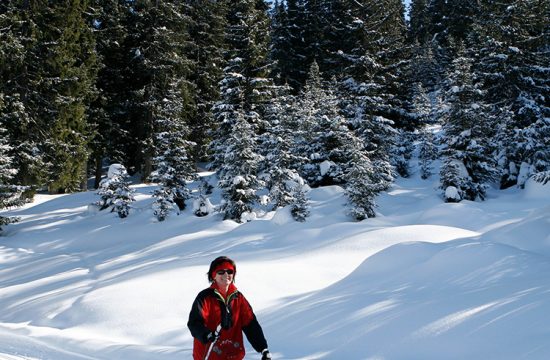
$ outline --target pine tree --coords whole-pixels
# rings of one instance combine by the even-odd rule
[[[267,111],[268,103],[271,98],[272,86],[269,78],[270,66],[267,59],[269,39],[268,29],[267,4],[262,0],[243,0],[234,2],[227,15],[226,42],[226,65],[220,87],[220,99],[213,108],[217,126],[211,146],[213,157],[211,167],[217,171],[225,202],[222,208],[226,218],[244,222],[243,214],[252,212],[252,207],[257,199],[256,191],[261,184],[257,177],[261,159],[258,153],[259,135],[265,132],[266,123],[264,117]]]
[[[278,85],[285,85],[286,81],[286,70],[288,67],[289,52],[288,48],[289,44],[288,37],[288,32],[286,27],[287,21],[287,13],[285,3],[275,0],[271,14],[270,36],[271,40],[271,45],[269,57],[273,64],[271,76]]]
[[[294,114],[295,96],[289,95],[290,89],[286,87],[280,89],[278,96],[273,100],[267,112],[266,119],[269,123],[265,133],[261,142],[262,149],[261,153],[264,158],[263,167],[259,172],[267,174],[267,184],[270,191],[270,196],[274,209],[290,205],[295,205],[299,201],[297,197],[306,182],[299,175],[298,170],[305,159],[292,152],[295,147],[295,127],[292,120]]]
[[[392,150],[392,159],[393,165],[399,175],[406,178],[410,176],[409,161],[412,155],[412,152],[414,148],[413,141],[414,136],[413,134],[403,130],[399,130],[396,137],[396,143]]]
[[[489,108],[483,101],[482,94],[472,75],[472,69],[473,59],[468,56],[465,51],[459,51],[459,55],[453,63],[454,69],[450,76],[449,88],[447,96],[450,108],[444,123],[445,138],[444,142],[448,147],[442,152],[445,157],[452,159],[463,164],[465,170],[460,185],[461,198],[470,200],[484,199],[488,185],[494,181],[498,174],[493,156],[494,146],[491,140],[493,138],[496,121],[490,114]],[[447,170],[445,166],[441,170],[442,175]]]
[[[187,152],[195,144],[186,140],[190,129],[182,121],[183,101],[181,97],[181,81],[176,81],[168,85],[164,106],[156,112],[155,127],[157,134],[155,145],[159,155],[154,160],[156,169],[151,176],[151,181],[160,183],[160,188],[154,191],[153,195],[156,199],[153,206],[156,208],[155,213],[159,221],[163,221],[172,210],[184,210],[186,201],[190,196],[190,192],[186,185],[186,181],[194,179],[195,170]]]
[[[350,127],[364,145],[364,151],[375,168],[373,180],[382,189],[388,189],[394,179],[394,170],[391,164],[390,159],[391,150],[394,146],[396,141],[396,131],[394,128],[394,122],[384,117],[375,114],[375,110],[370,107],[370,104],[376,101],[376,97],[372,95],[368,89],[370,84],[356,84],[354,81],[344,84],[349,92],[347,101],[343,104],[344,108],[343,111]]]
[[[324,57],[324,38],[327,19],[325,13],[327,0],[304,0],[304,9],[305,17],[304,34],[305,50],[304,48],[305,57],[304,64],[309,67],[315,61],[320,62]]]
[[[8,145],[11,147],[12,165],[17,171],[13,179],[15,183],[26,185],[33,185],[41,183],[44,179],[44,165],[42,161],[42,153],[38,148],[37,144],[42,142],[44,131],[39,128],[35,113],[29,107],[28,96],[34,93],[28,83],[29,79],[27,68],[27,58],[28,50],[36,41],[33,22],[27,18],[28,14],[16,2],[10,2],[1,5],[0,16],[0,96],[3,96],[0,112],[0,122],[7,131],[6,135],[10,140]]]
[[[383,188],[378,184],[374,175],[375,169],[369,158],[362,151],[355,151],[349,168],[346,174],[347,183],[346,188],[346,195],[348,199],[348,214],[358,221],[361,221],[367,218],[375,217],[375,213],[374,209],[376,206],[375,197]]]
[[[131,207],[131,203],[135,201],[134,190],[130,188],[129,176],[124,166],[120,164],[112,164],[110,167],[106,178],[101,181],[97,194],[100,195],[101,199],[95,203],[101,211],[110,207],[112,212],[117,212],[120,218],[124,218],[128,216]]]
[[[267,107],[267,103],[271,97],[271,81],[267,77],[270,72],[269,65],[267,61],[268,51],[268,27],[269,23],[266,4],[261,0],[242,0],[234,3],[227,15],[227,24],[225,41],[227,50],[225,55],[226,65],[220,87],[220,100],[214,105],[213,110],[216,123],[214,138],[210,146],[213,156],[211,167],[222,172],[223,161],[228,139],[237,118],[241,117],[247,120],[252,126],[253,133],[258,134],[264,131],[265,124],[262,119]]]
[[[418,94],[414,91],[419,90],[415,87],[419,85],[423,87],[427,93],[432,93],[438,90],[444,76],[444,72],[434,55],[433,42],[429,42],[424,44],[414,43],[412,57],[410,65],[409,77],[412,84],[412,91],[413,97]]]
[[[199,191],[198,195],[196,196],[193,202],[193,211],[196,216],[200,217],[205,216],[215,211],[214,207],[207,196],[212,193],[213,186],[209,184],[205,178],[200,178],[200,182]]]
[[[432,174],[432,162],[437,159],[438,155],[438,150],[434,143],[434,137],[432,132],[425,128],[423,128],[420,133],[419,149],[418,156],[421,178],[425,179],[429,178]]]
[[[166,99],[173,99],[166,93],[170,91],[172,82],[179,79],[185,79],[179,83],[180,96],[183,103],[180,115],[184,122],[191,117],[195,110],[192,98],[192,84],[185,80],[190,73],[192,65],[186,55],[186,49],[188,45],[187,25],[188,21],[185,10],[186,5],[176,1],[166,1],[162,2],[145,0],[134,3],[133,11],[136,30],[131,39],[135,46],[134,55],[137,64],[138,78],[135,101],[135,110],[140,110],[138,121],[134,125],[140,145],[138,149],[142,175],[143,179],[147,179],[153,170],[153,160],[159,150],[156,146],[156,124],[161,114],[163,108],[167,106]]]
[[[308,199],[306,193],[305,186],[301,185],[294,189],[294,194],[293,196],[295,200],[291,205],[291,213],[294,219],[299,222],[304,222],[310,214],[310,208]]]
[[[464,180],[467,178],[467,173],[462,162],[450,157],[445,158],[440,170],[440,187],[443,191],[443,195],[445,202],[459,202],[465,198],[464,189],[468,187]]]
[[[2,209],[19,206],[23,205],[25,201],[22,194],[24,187],[13,185],[13,177],[17,174],[17,170],[12,166],[13,159],[9,154],[12,149],[9,145],[6,135],[7,131],[3,126],[2,122],[0,120],[0,209]],[[0,216],[0,233],[2,230],[2,226],[19,221],[17,217],[12,217]],[[2,112],[3,104],[3,97],[0,92],[0,113]]]
[[[420,46],[425,44],[429,40],[429,36],[428,29],[430,25],[430,15],[428,11],[428,0],[412,0],[410,3],[409,17],[410,17],[409,35],[412,41],[413,42],[417,42]]]
[[[547,64],[550,62],[549,41],[550,4],[546,1],[499,2],[486,0],[481,2],[482,14],[475,25],[474,43],[479,43],[480,60],[476,63],[476,72],[482,73],[485,93],[485,101],[493,107],[492,115],[501,119],[497,137],[499,144],[499,162],[502,173],[501,184],[503,188],[514,185],[522,186],[524,182],[531,174],[547,170],[550,165],[549,137],[550,129],[550,107],[547,100],[550,96],[550,78]]]
[[[273,74],[280,85],[288,85],[292,87],[294,93],[296,93],[301,89],[305,82],[310,61],[307,54],[307,45],[305,41],[306,25],[306,13],[304,1],[298,0],[286,1],[286,7],[282,2],[275,7],[274,12],[272,26],[272,45],[271,58],[276,62],[273,68]]]
[[[309,185],[314,187],[341,183],[345,164],[349,161],[346,152],[349,130],[338,110],[338,100],[329,87],[323,84],[317,63],[313,62],[310,69],[308,80],[301,96],[296,105],[297,109],[295,115],[300,123],[300,134],[302,138],[297,140],[296,153],[301,154],[310,160],[303,165],[301,171],[302,175]]]
[[[221,210],[224,214],[224,219],[230,219],[240,222],[245,221],[245,216],[253,212],[253,205],[257,202],[258,198],[256,193],[260,183],[257,177],[257,171],[261,158],[255,151],[256,143],[256,139],[252,127],[241,114],[237,113],[234,125],[232,129],[223,161],[224,165],[219,182],[219,186],[222,191],[224,202],[221,207]]]
[[[39,1],[31,3],[31,12],[39,33],[36,45],[30,49],[30,67],[33,74],[32,86],[35,93],[33,97],[32,111],[39,114],[42,130],[46,132],[43,145],[48,175],[47,185],[50,192],[54,193],[72,191],[86,188],[87,175],[88,145],[90,138],[90,129],[87,119],[88,106],[95,96],[96,91],[94,86],[98,68],[98,59],[95,52],[95,43],[91,27],[91,20],[85,17],[88,6],[88,0],[80,0],[64,4]]]
[[[90,20],[84,15],[88,9],[88,1],[74,1],[67,6],[42,1],[30,2],[9,2],[1,19],[11,21],[10,25],[1,30],[7,41],[4,54],[8,55],[11,63],[8,67],[2,66],[2,85],[6,103],[4,115],[8,119],[6,126],[17,146],[17,155],[18,181],[23,184],[48,185],[50,192],[70,191],[86,187],[86,168],[90,130],[87,122],[88,106],[95,95],[94,83],[97,70],[97,59],[95,52]]]
[[[427,11],[431,16],[427,30],[429,39],[430,37],[446,50],[453,47],[450,42],[461,42],[467,39],[471,31],[473,23],[480,13],[479,4],[480,2],[476,0],[457,0],[453,1],[441,0],[430,0],[427,5]]]
[[[103,173],[104,162],[117,162],[132,166],[128,152],[131,147],[132,140],[126,123],[129,117],[128,100],[128,93],[132,77],[128,77],[125,70],[130,60],[129,55],[131,51],[125,47],[128,36],[128,18],[130,14],[131,6],[124,0],[110,1],[92,0],[92,14],[97,53],[100,57],[102,66],[99,70],[96,83],[98,91],[98,96],[90,106],[90,121],[93,132],[93,137],[90,144],[91,151],[90,162],[90,168],[94,169],[94,188],[98,189]]]
[[[215,123],[212,107],[220,99],[220,92],[219,83],[222,78],[225,62],[223,55],[225,50],[224,37],[224,32],[226,24],[227,1],[212,1],[194,0],[189,2],[189,49],[187,50],[189,58],[193,62],[192,71],[189,78],[194,87],[193,94],[193,99],[196,109],[188,121],[190,129],[189,139],[193,140],[196,144],[192,150],[191,154],[195,161],[207,161],[208,149]]]

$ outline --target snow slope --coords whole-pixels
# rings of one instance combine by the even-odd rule
[[[549,359],[550,351],[550,188],[527,183],[527,190],[492,191],[487,202],[442,203],[431,181],[400,178],[391,191],[379,197],[379,216],[356,224],[344,216],[345,199],[341,187],[329,187],[311,190],[312,214],[306,223],[293,222],[286,208],[245,224],[223,221],[218,214],[197,219],[188,210],[161,223],[156,222],[150,206],[152,186],[137,185],[138,199],[130,216],[121,220],[113,213],[92,211],[87,205],[98,198],[93,192],[59,196],[40,195],[34,203],[8,213],[22,217],[22,222],[6,227],[0,246],[0,360],[136,359],[166,360],[191,359],[192,339],[186,327],[187,316],[196,293],[207,286],[206,273],[210,261],[222,253],[236,259],[238,268],[237,285],[253,304],[275,359]],[[247,359],[260,358],[249,347]]]

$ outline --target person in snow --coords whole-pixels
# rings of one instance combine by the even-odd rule
[[[250,305],[244,296],[237,289],[234,283],[236,272],[236,266],[234,261],[227,257],[221,256],[212,261],[207,275],[211,286],[198,294],[192,306],[187,325],[194,339],[193,360],[204,360],[207,355],[209,360],[242,360],[245,355],[245,349],[243,343],[243,332],[254,349],[262,354],[261,360],[267,360],[271,358],[263,331]]]

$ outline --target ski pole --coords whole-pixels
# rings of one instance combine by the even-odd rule
[[[219,337],[219,336],[221,329],[221,324],[219,324],[216,329],[215,335],[216,333],[216,338],[212,341],[210,345],[207,353],[204,359],[204,360],[208,360],[215,343],[216,343]]]

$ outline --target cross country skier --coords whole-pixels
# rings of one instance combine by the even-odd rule
[[[207,276],[212,285],[198,294],[192,306],[187,325],[194,339],[193,360],[242,360],[245,355],[245,349],[243,343],[243,331],[254,349],[262,354],[262,360],[272,359],[262,330],[250,305],[244,296],[239,292],[234,284],[236,273],[236,266],[234,261],[227,257],[221,256],[212,261]]]

